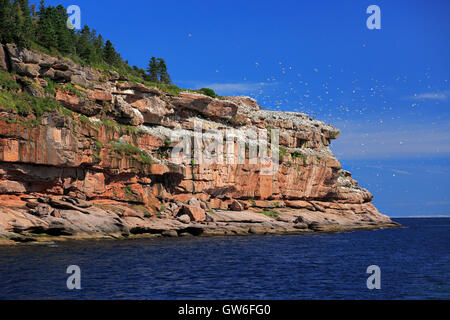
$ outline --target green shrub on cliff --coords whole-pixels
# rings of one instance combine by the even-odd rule
[[[49,78],[45,78],[43,79],[47,82],[47,86],[44,87],[44,91],[49,95],[54,96],[56,94],[56,90],[59,86],[59,85]]]
[[[301,153],[299,152],[295,152],[291,154],[293,160],[300,158],[303,160],[303,164],[306,165],[307,163],[307,157]]]
[[[100,141],[96,140],[95,143],[96,148],[99,153],[102,149],[103,147],[103,145]]]
[[[102,119],[101,118],[101,123],[104,125],[107,130],[115,131],[119,131],[120,129],[120,128],[119,124],[115,121],[110,119],[104,119],[106,118]]]
[[[0,91],[0,109],[15,113],[16,113],[22,116],[26,116],[30,114],[34,114],[39,119],[45,112],[59,110],[60,112],[63,108],[58,102],[53,99],[47,97],[41,98],[36,98],[27,94],[23,93],[17,93],[5,91]]]
[[[2,70],[0,70],[0,87],[4,89],[10,89],[8,90],[19,89],[20,87],[20,85],[12,78],[10,74]]]
[[[205,95],[209,96],[216,99],[217,95],[213,89],[207,88],[202,88],[196,91],[198,92]]]
[[[83,96],[81,92],[76,88],[75,88],[73,84],[69,83],[67,83],[61,88],[64,90],[70,92],[80,98],[84,97]]]
[[[279,157],[281,158],[287,155],[288,153],[287,149],[283,147],[280,146],[279,149]]]
[[[106,118],[102,118],[100,123],[96,124],[99,125],[104,125],[107,130],[114,131],[120,133],[120,135],[137,136],[142,134],[146,132],[145,131],[141,129],[134,126],[121,124],[114,120]]]
[[[154,162],[147,152],[144,151],[135,146],[128,143],[122,142],[112,142],[110,144],[113,151],[120,154],[121,156],[125,156],[136,160],[141,163],[146,164],[153,164]]]
[[[185,91],[186,91],[186,89],[182,89],[177,86],[173,84],[165,84],[157,82],[152,82],[146,81],[143,83],[147,86],[151,87],[155,87],[166,93],[168,93],[174,95],[178,95],[180,92]]]
[[[39,121],[38,121],[35,119],[29,120],[25,120],[13,119],[5,117],[0,117],[0,119],[4,121],[8,124],[19,124],[26,127],[35,127],[39,125]]]

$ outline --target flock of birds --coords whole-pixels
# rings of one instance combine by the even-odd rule
[[[373,113],[375,117],[367,117],[371,122],[375,118],[378,123],[382,124],[388,119],[394,120],[401,117],[401,113],[392,112],[397,102],[398,96],[393,95],[393,88],[422,87],[424,91],[432,91],[434,86],[431,81],[431,68],[425,71],[423,79],[413,80],[406,75],[399,75],[387,80],[380,80],[373,77],[363,77],[354,72],[348,73],[342,68],[334,68],[329,64],[324,69],[312,68],[312,72],[317,75],[316,79],[321,79],[319,87],[317,80],[308,81],[301,73],[295,71],[294,67],[285,65],[279,61],[279,75],[267,75],[256,91],[251,93],[251,96],[258,100],[263,107],[270,110],[302,112],[324,120],[340,121],[360,116],[364,116]],[[402,97],[403,104],[408,103],[412,112],[425,103],[429,104],[432,94],[425,96],[419,91]],[[434,104],[440,104],[442,99],[436,94],[435,99],[431,99]],[[440,87],[446,87],[449,80],[444,80]],[[254,67],[261,69],[260,63],[256,62]],[[410,85],[412,81],[416,81],[415,85]],[[242,80],[247,81],[246,76]]]

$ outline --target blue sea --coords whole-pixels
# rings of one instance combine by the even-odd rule
[[[0,247],[0,299],[290,299],[450,299],[450,218],[394,219],[402,224],[404,228],[311,235],[192,238],[163,238],[143,240],[69,242],[55,244]],[[81,290],[69,290],[66,285],[67,269],[71,265],[78,265],[81,271]],[[378,265],[381,272],[381,288],[372,290],[367,289],[366,281],[369,276],[366,272],[370,265]]]

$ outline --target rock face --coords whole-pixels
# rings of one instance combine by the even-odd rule
[[[0,44],[0,70],[7,71],[8,71],[7,61],[4,48]]]
[[[0,69],[13,71],[21,82],[33,87],[37,95],[45,95],[59,102],[65,109],[44,112],[41,116],[23,115],[0,105],[0,236],[12,235],[16,238],[44,233],[53,236],[126,236],[142,234],[171,236],[189,234],[194,235],[284,233],[297,233],[383,227],[396,225],[388,217],[381,215],[371,203],[372,193],[360,187],[330,151],[329,145],[341,132],[331,126],[311,119],[306,114],[263,111],[255,100],[248,97],[229,97],[218,99],[187,91],[176,95],[125,80],[117,74],[80,66],[67,59],[53,57],[8,45],[0,47]],[[279,167],[270,175],[261,174],[261,165],[249,161],[250,149],[245,150],[245,162],[199,163],[192,161],[178,163],[171,158],[171,151],[186,137],[193,142],[199,123],[204,131],[224,133],[234,130],[251,130],[266,129],[279,131]],[[209,146],[207,139],[199,142],[203,150]],[[238,141],[232,141],[231,150],[238,150]],[[56,83],[52,94],[49,81]],[[222,150],[229,157],[228,151]]]

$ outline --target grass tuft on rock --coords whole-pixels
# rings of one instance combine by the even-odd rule
[[[265,211],[260,213],[266,216],[274,219],[278,218],[279,214],[278,212],[274,211]]]
[[[4,91],[0,91],[0,110],[9,111],[7,112],[16,113],[22,116],[33,114],[38,118],[42,117],[46,112],[52,111],[56,111],[60,112],[63,116],[72,116],[72,112],[68,110],[61,105],[55,100],[51,98],[47,97],[39,98],[34,97],[25,93],[19,93]]]
[[[2,87],[4,89],[12,90],[19,89],[21,86],[12,78],[10,74],[2,70],[0,70],[0,87]]]
[[[122,142],[113,142],[109,145],[111,145],[113,151],[129,158],[132,158],[143,164],[153,164],[154,160],[148,155],[148,153],[131,144]]]

